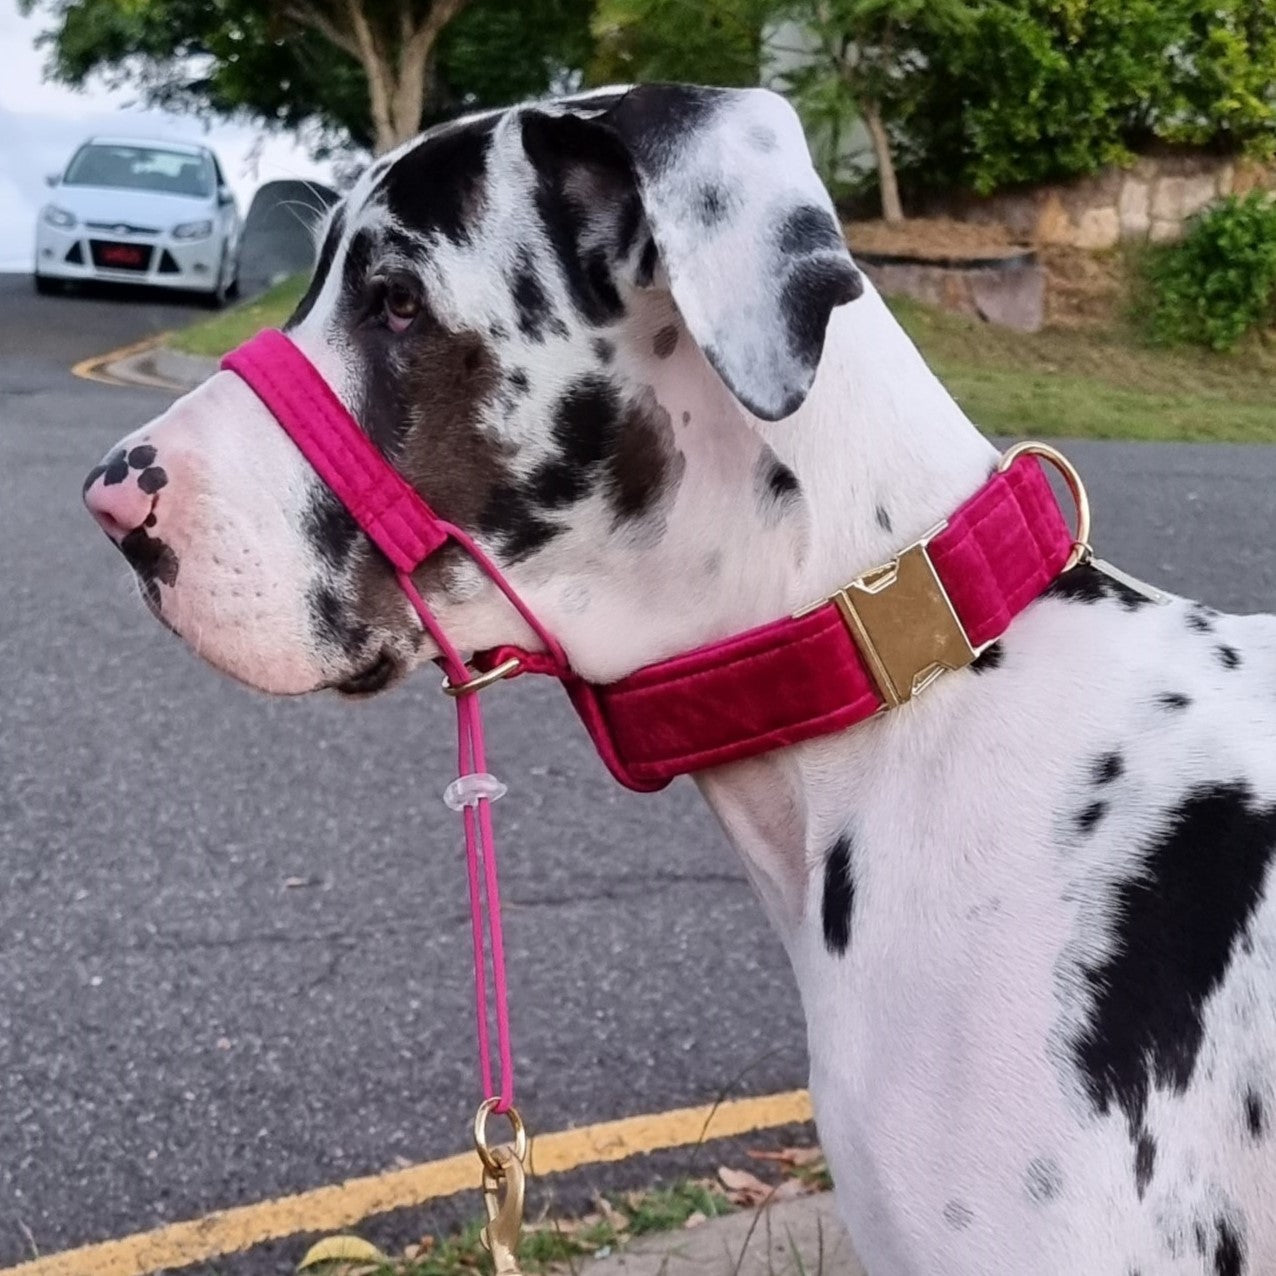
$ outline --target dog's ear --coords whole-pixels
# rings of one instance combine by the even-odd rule
[[[755,416],[774,421],[790,415],[803,403],[816,373],[832,308],[858,298],[864,287],[845,245],[829,195],[815,171],[797,115],[783,97],[765,90],[725,90],[673,85],[645,85],[590,110],[589,98],[565,115],[529,110],[523,120],[523,146],[541,173],[570,204],[579,230],[587,203],[610,205],[616,220],[612,248],[629,252],[627,230],[642,213],[673,297],[693,338],[731,391]],[[604,286],[598,239],[584,252],[577,234],[574,294]],[[637,283],[651,283],[653,263],[641,261],[640,245]],[[640,208],[626,208],[636,195]]]

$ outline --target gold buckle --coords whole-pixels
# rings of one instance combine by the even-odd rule
[[[886,708],[896,708],[928,688],[943,672],[968,667],[980,653],[971,645],[927,550],[929,544],[948,524],[941,523],[887,564],[868,571],[814,606],[834,602],[866,662]]]
[[[511,657],[487,671],[480,673],[461,683],[453,684],[446,675],[442,681],[441,688],[444,694],[455,699],[480,692],[515,673],[521,667],[518,657]]]

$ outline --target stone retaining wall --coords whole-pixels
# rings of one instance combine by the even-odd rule
[[[1108,249],[1124,242],[1167,242],[1181,237],[1187,220],[1217,199],[1261,187],[1276,190],[1276,168],[1193,152],[1142,157],[1129,168],[1110,168],[1093,177],[1066,184],[1047,185],[1020,192],[1005,192],[986,198],[948,197],[930,210],[965,220],[1005,225],[1026,241],[1043,245],[1065,245],[1088,250]]]

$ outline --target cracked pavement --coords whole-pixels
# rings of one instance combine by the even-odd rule
[[[143,612],[123,563],[79,507],[80,479],[111,442],[165,405],[165,394],[74,381],[69,363],[190,318],[191,311],[149,298],[34,298],[27,278],[0,276],[0,665],[4,680],[0,736],[0,1267],[42,1253],[462,1149],[475,1098],[465,886],[458,830],[441,800],[450,754],[450,715],[428,676],[370,705],[256,698],[210,672]],[[498,807],[520,1102],[544,1130],[707,1100],[725,1087],[758,1094],[804,1084],[804,1031],[786,964],[729,849],[688,783],[642,798],[609,782],[557,688],[523,680],[492,695],[490,755],[511,793]],[[1275,562],[1266,543],[1276,488],[1276,453],[1261,449],[1090,445],[1068,449],[1092,483],[1100,550],[1130,569],[1224,607],[1251,609],[1272,598]],[[278,1271],[279,1256],[241,1265],[235,1271]]]

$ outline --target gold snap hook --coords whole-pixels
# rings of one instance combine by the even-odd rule
[[[495,1276],[522,1276],[517,1255],[523,1220],[526,1178],[522,1161],[509,1145],[501,1145],[490,1154],[497,1169],[483,1171],[484,1200],[488,1221],[481,1234],[482,1242],[492,1256]]]
[[[1093,552],[1090,544],[1091,526],[1091,509],[1087,491],[1077,469],[1059,450],[1040,442],[1030,441],[1015,445],[1005,452],[998,463],[998,472],[1005,473],[1022,455],[1035,455],[1053,466],[1062,477],[1075,503],[1077,512],[1077,525],[1072,551],[1064,566],[1065,572],[1090,559]]]

